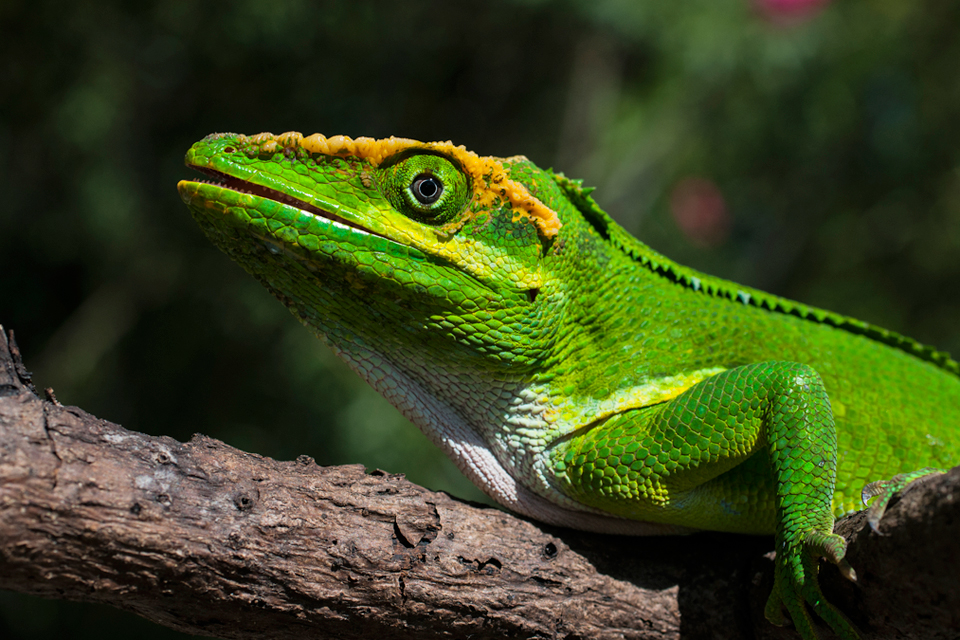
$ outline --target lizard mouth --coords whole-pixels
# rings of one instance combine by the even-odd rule
[[[205,174],[209,179],[196,181],[242,193],[246,193],[287,205],[314,215],[351,228],[361,232],[389,239],[342,217],[280,191],[238,178],[209,168],[195,165],[188,165],[193,169]]]

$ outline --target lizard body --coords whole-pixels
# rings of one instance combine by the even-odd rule
[[[835,517],[856,509],[865,483],[905,475],[865,494],[881,494],[872,521],[878,520],[890,494],[915,477],[960,463],[960,364],[942,353],[884,329],[712,277],[674,263],[639,242],[612,221],[577,182],[538,168],[523,157],[485,158],[448,143],[291,134],[213,134],[191,147],[185,162],[210,176],[210,182],[180,182],[180,194],[209,238],[269,289],[360,375],[418,425],[483,490],[510,509],[549,523],[603,532],[658,534],[713,530],[776,535],[776,583],[766,611],[772,622],[783,623],[782,603],[804,638],[816,638],[805,601],[844,639],[857,638],[856,629],[818,592],[817,559],[824,555],[850,576],[843,539],[831,533]]]

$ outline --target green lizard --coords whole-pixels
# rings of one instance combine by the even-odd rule
[[[291,134],[213,134],[190,148],[185,162],[211,179],[180,182],[180,194],[209,238],[261,282],[359,374],[423,430],[480,488],[506,507],[544,522],[594,531],[653,535],[709,530],[776,535],[775,585],[765,612],[772,623],[784,623],[783,607],[804,639],[817,637],[808,605],[844,640],[859,637],[847,618],[823,598],[817,582],[818,559],[825,556],[852,579],[843,539],[832,532],[835,517],[856,509],[867,481],[892,478],[866,487],[861,499],[877,496],[869,520],[876,525],[890,496],[912,479],[960,463],[960,365],[947,355],[864,322],[800,304],[694,271],[657,254],[611,221],[579,183],[533,165],[525,157],[485,158],[449,143],[421,143],[413,140]]]

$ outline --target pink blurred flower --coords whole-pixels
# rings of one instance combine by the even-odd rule
[[[672,217],[685,236],[695,244],[702,246],[716,246],[724,243],[730,234],[731,220],[724,198],[718,187],[711,180],[695,177],[688,177],[679,181],[671,191],[669,202]]]
[[[782,23],[791,23],[811,18],[826,6],[831,0],[753,0],[755,5],[766,18],[773,22]]]

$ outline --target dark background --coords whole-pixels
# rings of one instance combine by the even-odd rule
[[[599,188],[594,196],[627,228],[653,247],[690,266],[889,327],[956,353],[960,351],[960,37],[960,4],[954,2],[751,0],[667,2],[626,0],[456,2],[449,0],[364,1],[250,0],[231,3],[99,0],[77,2],[0,1],[0,323],[14,330],[39,386],[53,386],[60,400],[136,430],[186,439],[200,431],[247,450],[287,460],[306,453],[322,464],[357,462],[405,474],[416,482],[476,500],[480,494],[420,434],[331,355],[271,297],[200,235],[175,191],[188,145],[212,131],[267,131],[450,139],[484,155],[524,154]],[[0,593],[0,638],[6,639],[172,637],[180,635],[115,610]]]

